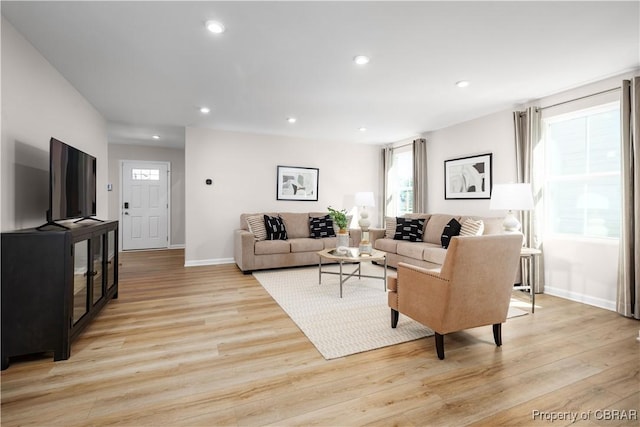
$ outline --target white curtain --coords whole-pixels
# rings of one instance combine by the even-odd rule
[[[617,312],[625,316],[640,319],[640,290],[639,286],[640,274],[640,227],[636,225],[640,220],[640,77],[635,77],[631,80],[624,80],[622,84],[621,103],[621,138],[622,142],[621,151],[622,199],[622,226],[620,244],[617,303]]]
[[[422,138],[413,141],[413,213],[427,213],[427,160],[426,139]]]
[[[389,146],[382,149],[382,162],[383,178],[382,176],[383,202],[381,208],[381,222],[384,227],[384,221],[386,216],[388,216],[388,207],[392,201],[391,199],[393,195],[389,188],[388,183],[388,174],[392,167],[393,161],[393,148]]]
[[[542,214],[542,183],[535,180],[534,167],[534,153],[541,142],[541,125],[540,112],[537,107],[529,107],[526,111],[514,111],[514,120],[517,176],[518,183],[530,183],[533,190],[534,210],[521,212],[522,231],[525,237],[525,246],[533,248],[542,249],[542,240],[540,236],[541,231],[538,226],[538,216]],[[544,263],[542,254],[535,264],[537,270],[535,274],[538,279],[535,293],[542,293],[544,288]],[[529,276],[526,270],[529,264],[523,263],[523,285]]]

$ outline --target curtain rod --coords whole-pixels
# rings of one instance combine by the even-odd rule
[[[550,108],[573,102],[592,97],[616,91],[621,89],[621,87],[616,87],[610,89],[587,95],[573,99],[561,102],[551,105],[544,107],[539,107],[538,106],[537,111],[541,111]]]

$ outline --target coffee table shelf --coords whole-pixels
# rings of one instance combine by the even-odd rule
[[[319,284],[322,284],[322,274],[328,274],[339,275],[340,289],[340,298],[342,298],[343,285],[349,278],[353,277],[357,274],[358,278],[367,278],[382,279],[385,292],[386,290],[387,262],[386,257],[386,253],[382,251],[374,250],[369,254],[361,254],[358,248],[347,248],[346,252],[340,252],[334,248],[332,249],[326,249],[317,253],[319,256]],[[361,272],[361,263],[364,261],[369,261],[384,262],[384,268],[383,276],[366,275]],[[339,272],[324,270],[323,269],[323,260],[337,262],[339,265]],[[343,264],[357,264],[356,269],[349,273],[343,272]]]

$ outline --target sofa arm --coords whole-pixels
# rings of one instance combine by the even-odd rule
[[[396,290],[398,301],[398,311],[421,323],[437,329],[441,325],[445,309],[449,303],[450,287],[450,282],[436,272],[402,262],[398,264]]]
[[[255,251],[254,253],[255,238],[254,234],[245,230],[237,229],[234,233],[234,259],[238,267],[245,273],[250,273],[255,267]]]
[[[358,246],[362,238],[362,230],[358,228],[351,228],[349,231],[350,236],[354,246]],[[373,245],[376,239],[384,237],[385,231],[384,229],[379,229],[369,228],[369,242]]]

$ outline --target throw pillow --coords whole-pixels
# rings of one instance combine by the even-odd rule
[[[484,230],[484,222],[481,220],[474,220],[469,218],[462,223],[459,235],[462,236],[479,236],[483,234]]]
[[[264,220],[266,232],[266,240],[287,240],[287,235],[284,223],[282,219],[278,217],[272,217],[264,214]]]
[[[394,217],[386,217],[385,220],[385,238],[393,239],[395,234],[396,228],[396,218]]]
[[[396,230],[394,236],[394,240],[399,240],[415,242],[422,242],[423,232],[425,219],[397,218],[396,221]]]
[[[259,215],[253,215],[255,216],[250,216],[246,218],[247,224],[250,232],[253,233],[256,241],[261,241],[266,239],[267,235],[263,216]]]
[[[451,219],[444,228],[441,238],[441,243],[443,248],[448,248],[451,238],[460,234],[461,224],[455,219]]]
[[[311,217],[309,221],[310,225],[310,237],[315,238],[333,237],[336,235],[333,224],[333,221],[329,215],[322,217]]]

